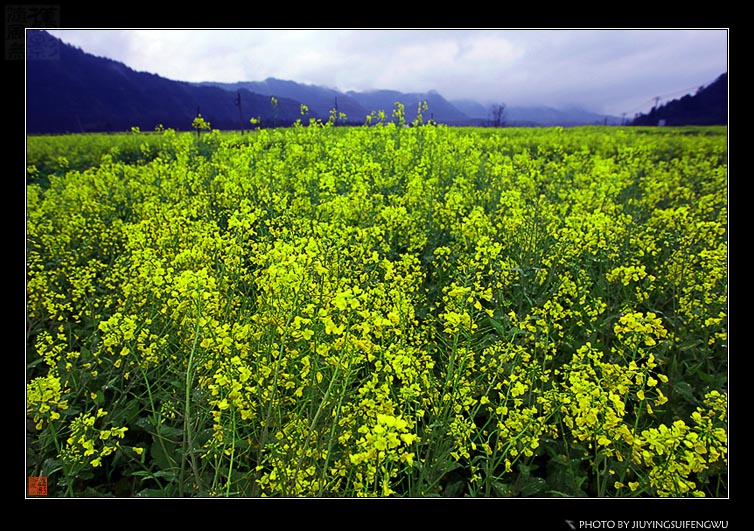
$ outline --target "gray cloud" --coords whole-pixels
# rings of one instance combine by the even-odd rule
[[[651,30],[604,29],[589,30],[567,29],[396,29],[304,30],[145,30],[51,30],[52,34],[91,53],[120,61],[137,70],[153,72],[168,78],[187,81],[254,81],[272,77],[328,86],[342,90],[390,89],[420,92],[435,89],[448,99],[474,99],[484,102],[503,102],[509,105],[572,105],[616,115],[648,110],[656,97],[681,97],[682,91],[708,83],[727,70],[727,29],[685,29]]]

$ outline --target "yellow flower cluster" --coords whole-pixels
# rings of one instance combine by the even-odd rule
[[[108,456],[120,449],[120,439],[124,438],[127,427],[114,427],[107,429],[100,427],[103,417],[108,416],[106,411],[100,409],[94,414],[80,414],[71,421],[71,431],[60,456],[65,462],[74,464],[87,464],[94,468],[102,466],[103,458]]]
[[[662,424],[657,427],[644,430],[633,444],[633,461],[648,467],[645,483],[658,495],[677,497],[691,495],[698,497],[704,497],[706,493],[698,488],[697,478],[704,478],[710,468],[718,464],[727,465],[727,431],[725,421],[727,414],[727,396],[717,391],[713,391],[704,396],[705,405],[697,408],[691,416],[694,425],[689,426],[684,420],[680,419],[669,425]]]
[[[65,411],[68,407],[68,401],[62,399],[63,391],[61,388],[61,383],[60,378],[52,373],[46,374],[48,375],[35,378],[27,384],[26,400],[27,414],[32,415],[37,430],[41,430],[45,424],[60,418],[60,411]]]
[[[570,363],[564,366],[564,385],[557,402],[562,404],[563,422],[576,439],[603,447],[603,452],[610,456],[615,455],[620,461],[624,458],[615,447],[621,441],[631,445],[637,435],[636,428],[642,415],[653,414],[653,407],[661,406],[668,400],[657,385],[661,381],[667,381],[667,376],[655,372],[657,365],[651,353],[647,358],[625,364],[606,362],[603,353],[587,343],[575,353]]]
[[[635,350],[642,346],[651,347],[657,344],[658,340],[661,340],[667,336],[667,331],[663,325],[662,319],[652,312],[648,312],[645,314],[641,312],[632,312],[621,316],[615,325],[614,330],[616,337],[632,350]]]
[[[408,451],[413,443],[417,441],[418,436],[410,432],[408,423],[403,418],[377,413],[375,419],[367,425],[360,426],[357,432],[361,435],[355,442],[355,447],[358,451],[349,455],[349,459],[356,469],[355,476],[355,486],[362,492],[369,493],[375,486],[379,486],[381,490],[376,493],[383,496],[389,496],[395,493],[390,486],[390,482],[397,472],[396,463],[405,463],[408,467],[412,466],[415,454]]]

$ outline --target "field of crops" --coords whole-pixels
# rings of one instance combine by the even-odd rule
[[[430,124],[336,127],[314,121],[291,128],[197,135],[172,131],[28,138],[27,187],[27,474],[48,477],[49,496],[248,497],[273,496],[332,497],[679,497],[728,495],[727,290],[727,132],[725,128],[455,128]]]

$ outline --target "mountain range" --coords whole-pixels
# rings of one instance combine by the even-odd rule
[[[346,117],[341,123],[363,124],[372,112],[384,111],[389,119],[396,102],[404,104],[406,122],[416,120],[418,106],[426,101],[428,108],[423,114],[424,119],[451,125],[490,125],[492,116],[491,107],[475,101],[449,101],[436,91],[409,93],[387,90],[341,92],[336,89],[271,78],[265,80],[230,83],[208,82],[194,83],[171,80],[152,73],[135,71],[124,64],[105,57],[99,57],[67,44],[43,30],[28,30],[27,35],[26,93],[26,125],[28,134],[127,131],[134,127],[149,131],[160,125],[178,130],[190,130],[193,119],[199,114],[215,129],[226,130],[248,129],[252,118],[261,126],[287,126],[302,118],[301,107],[304,103],[309,109],[305,122],[310,118],[327,120],[333,111]],[[505,107],[504,124],[512,126],[570,126],[590,124],[620,125],[621,118],[602,115],[576,108],[558,109],[547,107]]]
[[[133,126],[150,131],[158,125],[179,130],[190,130],[193,119],[200,113],[215,129],[236,129],[240,127],[239,110],[232,95],[222,88],[197,86],[190,83],[170,80],[151,73],[136,71],[119,62],[107,58],[95,56],[63,42],[42,30],[29,30],[27,34],[27,58],[26,71],[26,125],[28,134],[85,132],[129,131]],[[246,128],[251,117],[259,117],[266,123],[291,123],[300,116],[300,103],[281,97],[273,108],[269,97],[243,90],[241,94]],[[31,49],[48,50],[46,54],[36,53]]]
[[[451,125],[487,125],[491,119],[491,106],[470,100],[448,100],[436,91],[421,93],[408,93],[391,90],[379,90],[360,92],[352,91],[342,92],[334,89],[272,78],[263,81],[230,83],[206,82],[194,84],[203,87],[219,87],[230,91],[247,90],[251,92],[268,96],[284,97],[305,103],[314,114],[327,117],[333,108],[362,124],[365,117],[372,111],[384,110],[389,117],[396,101],[400,101],[405,107],[406,120],[410,122],[416,119],[419,105],[425,101],[429,110],[423,113],[423,119]],[[576,108],[559,109],[541,106],[526,107],[505,107],[505,121],[506,125],[529,126],[578,125],[604,123],[614,125],[620,123],[620,118],[602,115]]]
[[[688,94],[678,99],[672,100],[659,106],[655,106],[650,112],[636,116],[632,121],[632,125],[665,125],[669,126],[680,125],[728,125],[728,83],[727,72],[719,76],[715,81],[708,85],[700,88],[694,95]]]

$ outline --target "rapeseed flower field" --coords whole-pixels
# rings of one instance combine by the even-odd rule
[[[418,121],[409,126],[382,118],[360,126],[339,127],[313,120],[285,129],[261,129],[245,134],[211,131],[199,136],[168,130],[145,133],[28,138],[26,406],[30,426],[26,461],[28,476],[47,476],[50,496],[243,497],[284,496],[307,497],[662,497],[727,497],[727,145],[725,128],[456,128]]]

